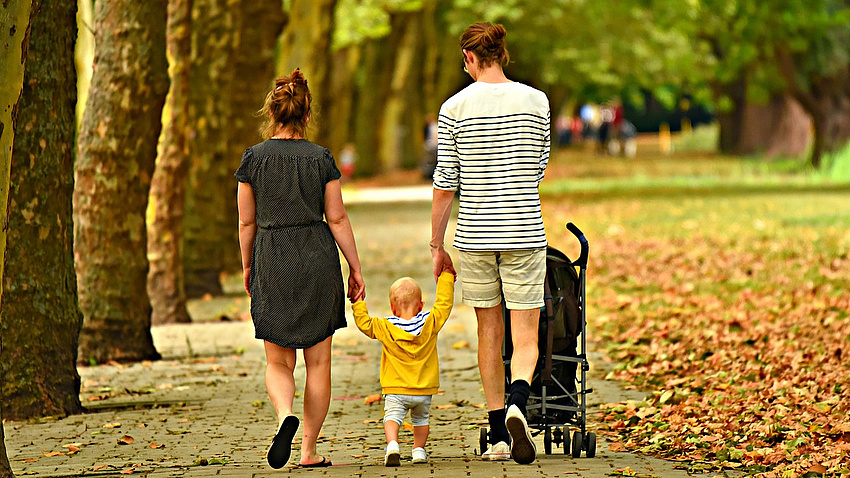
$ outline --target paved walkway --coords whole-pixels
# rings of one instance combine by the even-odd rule
[[[268,467],[264,457],[277,423],[264,386],[264,354],[246,314],[248,303],[243,293],[234,289],[231,296],[193,303],[189,311],[206,322],[152,328],[156,347],[164,357],[161,361],[120,366],[116,364],[81,368],[83,402],[90,412],[61,419],[5,423],[6,443],[14,472],[19,476],[120,476],[130,474],[154,477],[257,476],[280,475],[358,477],[516,477],[549,476],[603,477],[628,468],[639,476],[684,477],[689,475],[669,462],[610,450],[604,436],[599,436],[596,458],[573,459],[557,447],[551,455],[543,455],[542,435],[537,436],[538,460],[530,465],[483,462],[478,457],[478,426],[487,424],[476,360],[475,318],[471,309],[457,304],[439,339],[443,393],[433,398],[429,464],[413,466],[409,460],[412,432],[401,433],[402,467],[391,469],[383,467],[382,403],[366,404],[364,398],[381,392],[378,380],[380,345],[357,332],[349,315],[349,327],[337,333],[334,340],[332,401],[319,450],[334,462],[334,467],[322,469],[297,469],[297,442],[290,465],[277,472]],[[385,314],[386,287],[399,275],[411,275],[423,285],[426,304],[435,295],[427,250],[428,230],[430,187],[385,189],[379,193],[345,192],[362,257],[369,257],[364,266],[370,310],[376,315]],[[588,425],[593,428],[600,404],[643,397],[604,380],[603,360],[592,355]],[[411,201],[388,209],[382,201],[403,199]],[[299,388],[303,387],[303,369],[298,369],[296,379]],[[301,397],[296,395],[296,411],[301,409]],[[232,319],[228,321],[216,321],[221,314]]]
[[[339,332],[335,338],[332,403],[319,449],[336,464],[332,468],[310,470],[287,467],[276,472],[267,466],[264,455],[276,424],[263,382],[264,358],[260,344],[253,339],[251,322],[230,322],[154,327],[155,344],[165,358],[159,362],[82,368],[83,401],[91,412],[62,419],[6,423],[7,446],[15,474],[45,476],[117,476],[129,473],[153,477],[190,476],[269,476],[283,473],[305,476],[439,476],[505,477],[556,476],[600,477],[627,467],[643,476],[688,476],[665,461],[611,451],[601,436],[596,458],[573,459],[557,448],[548,457],[542,453],[542,435],[536,438],[540,452],[534,465],[482,462],[477,456],[478,426],[487,423],[475,358],[473,313],[459,306],[440,338],[443,394],[434,398],[432,409],[432,433],[429,442],[430,464],[413,466],[408,460],[395,470],[383,467],[382,403],[365,405],[365,397],[378,393],[379,346],[351,327]],[[599,403],[624,397],[614,384],[599,380],[597,371],[591,384],[598,392],[590,395],[590,426]],[[401,434],[402,457],[409,460],[412,432]],[[303,387],[303,370],[299,370],[297,381]],[[291,462],[297,461],[297,449]]]

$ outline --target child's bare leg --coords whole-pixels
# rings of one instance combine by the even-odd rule
[[[400,427],[398,423],[392,420],[386,420],[384,424],[385,436],[388,444],[393,441],[398,441],[398,436]]]
[[[429,434],[429,425],[423,425],[421,426],[414,426],[414,432],[413,430],[414,438],[414,448],[424,448]]]

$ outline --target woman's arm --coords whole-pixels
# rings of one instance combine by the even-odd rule
[[[361,266],[351,225],[341,196],[341,185],[339,180],[332,180],[325,185],[325,216],[333,236],[343,255],[348,263],[350,272],[348,282],[348,298],[353,302],[365,299],[365,284],[362,277]]]
[[[256,204],[253,189],[249,183],[238,183],[237,198],[239,221],[239,240],[242,259],[243,271],[243,283],[246,291],[250,297],[250,276],[251,262],[254,240],[257,232],[256,215]]]

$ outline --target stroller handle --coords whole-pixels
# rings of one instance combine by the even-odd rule
[[[589,247],[588,241],[585,236],[581,230],[571,222],[566,224],[566,228],[580,241],[581,248],[580,257],[572,264],[584,268],[587,266]]]

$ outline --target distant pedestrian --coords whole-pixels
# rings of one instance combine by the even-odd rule
[[[276,80],[273,90],[267,95],[262,112],[267,121],[263,136],[266,140],[247,149],[235,174],[238,181],[239,232],[244,286],[251,299],[251,313],[257,338],[264,341],[267,363],[265,378],[267,389],[278,418],[277,432],[267,454],[268,464],[274,468],[281,468],[289,461],[292,442],[300,423],[292,409],[296,385],[293,374],[296,363],[296,349],[302,349],[306,368],[300,465],[304,467],[331,466],[331,461],[317,453],[316,442],[330,403],[331,342],[335,330],[346,326],[343,281],[337,245],[349,264],[348,296],[352,301],[365,298],[365,287],[352,229],[342,201],[339,172],[330,151],[306,140],[305,135],[312,99],[306,80],[298,68],[288,76]]]
[[[390,287],[389,300],[393,316],[385,318],[370,317],[365,302],[359,300],[352,305],[356,325],[365,335],[382,343],[380,378],[385,404],[384,427],[387,444],[384,461],[386,467],[400,466],[399,430],[409,409],[410,411],[414,437],[411,461],[415,464],[428,462],[425,446],[430,431],[429,422],[429,411],[432,397],[439,389],[439,362],[437,348],[437,336],[450,314],[453,306],[454,278],[452,272],[447,270],[439,276],[436,299],[431,311],[423,312],[422,292],[418,284],[409,277],[399,279]]]
[[[429,113],[426,117],[426,122],[423,131],[423,154],[421,162],[421,170],[424,178],[431,180],[433,177],[433,173],[436,166],[437,158],[437,149],[438,145],[437,138],[437,134],[438,124],[433,114]]]
[[[467,28],[460,38],[465,71],[476,81],[445,101],[440,110],[438,136],[439,150],[433,185],[431,252],[435,276],[446,268],[453,269],[452,259],[443,244],[455,191],[460,190],[457,225],[453,246],[459,250],[463,301],[475,308],[478,324],[478,360],[491,429],[489,449],[481,456],[487,460],[505,460],[512,457],[517,463],[528,464],[536,460],[536,449],[526,421],[526,405],[538,356],[537,334],[544,293],[546,241],[538,189],[548,163],[550,150],[550,101],[542,91],[507,79],[502,68],[509,60],[505,44],[506,30],[500,25],[477,23]],[[505,403],[505,370],[502,353],[505,330],[501,306],[503,294],[510,311],[513,350],[511,358],[509,398]]]
[[[340,180],[343,184],[349,181],[353,177],[355,170],[357,153],[354,144],[350,143],[347,143],[340,152],[340,170],[342,175]]]

